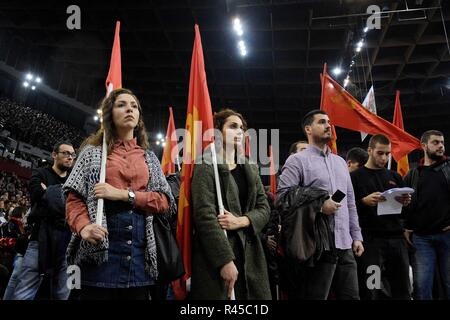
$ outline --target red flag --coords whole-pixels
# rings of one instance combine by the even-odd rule
[[[170,113],[166,135],[165,140],[165,145],[162,158],[161,165],[164,175],[168,175],[168,174],[176,172],[175,165],[175,161],[177,161],[179,152],[178,150],[177,139],[175,131],[175,127],[172,107],[169,107]]]
[[[322,96],[322,106],[329,116],[332,123],[337,126],[352,130],[363,132],[370,134],[383,134],[390,138],[392,145],[392,152],[393,158],[397,161],[413,150],[420,148],[420,141],[406,132],[366,109],[352,96],[325,72],[324,77]]]
[[[277,186],[276,179],[276,175],[273,157],[272,149],[272,145],[270,145],[269,148],[270,167],[270,192],[275,196],[276,196]]]
[[[394,113],[393,124],[399,128],[403,130],[404,130],[404,127],[402,113],[400,102],[400,91],[396,90],[396,96]],[[397,172],[403,177],[406,175],[409,170],[409,167],[408,156],[406,153],[406,155],[397,161]]]
[[[331,129],[332,133],[330,142],[328,144],[332,152],[332,153],[337,154],[337,135],[335,129],[335,127],[333,123],[331,123]],[[325,80],[323,76],[321,74],[322,92],[324,92],[324,82]],[[321,99],[320,110],[324,110],[323,105],[323,100],[324,102],[323,95],[322,94]],[[324,65],[323,74],[326,74],[327,70],[327,65],[325,62]]]
[[[331,128],[332,133],[331,140],[329,143],[329,146],[332,152],[332,153],[337,154],[337,135],[335,129],[335,127],[332,123]]]
[[[179,201],[178,212],[177,239],[183,259],[185,270],[185,274],[181,281],[177,281],[173,283],[174,292],[178,300],[186,297],[185,282],[191,275],[191,241],[192,236],[191,217],[191,179],[195,161],[198,155],[196,151],[200,143],[203,151],[213,140],[212,134],[210,139],[202,139],[203,133],[207,130],[214,130],[211,104],[207,84],[201,40],[198,25],[195,25],[195,36],[191,66],[190,77],[188,103],[188,109],[186,121],[186,130],[190,133],[184,139],[183,160]],[[196,121],[201,121],[202,125],[200,133],[198,127],[193,127]],[[200,137],[194,135],[194,131],[200,136]]]
[[[245,134],[245,156],[248,158],[250,158],[250,139],[248,134]]]
[[[120,21],[116,21],[116,26],[114,40],[111,57],[110,64],[110,68],[107,76],[105,86],[106,84],[106,90],[108,94],[115,89],[123,87],[122,86],[121,63],[121,59],[120,36]]]

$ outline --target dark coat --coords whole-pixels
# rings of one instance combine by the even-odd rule
[[[286,257],[298,263],[306,263],[311,266],[319,259],[323,251],[334,251],[334,238],[332,235],[327,216],[319,212],[325,200],[329,198],[328,192],[317,188],[296,186],[288,190],[278,201],[278,205],[281,212],[281,245]]]
[[[238,280],[235,286],[235,295],[237,300],[256,299],[271,299],[266,261],[260,238],[261,231],[269,220],[269,207],[260,177],[257,166],[246,163],[244,168],[248,184],[247,207],[241,209],[238,192],[238,188],[229,170],[227,165],[218,165],[224,208],[237,216],[247,215],[252,224],[247,228],[227,232],[227,239],[217,220],[218,209],[213,167],[209,164],[203,163],[195,166],[192,181],[192,195],[194,232],[192,256],[192,282],[190,299],[202,299],[225,300],[227,292],[224,282],[220,275],[220,270],[222,266],[233,260],[239,272]]]

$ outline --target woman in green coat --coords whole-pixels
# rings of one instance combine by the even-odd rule
[[[261,299],[271,299],[266,261],[260,238],[260,232],[269,220],[270,208],[259,175],[258,167],[237,156],[242,147],[246,123],[242,115],[230,109],[226,109],[217,113],[214,117],[215,128],[221,131],[223,139],[223,150],[218,150],[217,155],[222,197],[225,210],[225,214],[220,216],[215,185],[214,174],[210,153],[205,152],[203,163],[195,166],[191,185],[192,191],[193,219],[194,231],[192,255],[191,299],[230,299],[233,287],[236,300]],[[224,233],[225,229],[227,233],[227,238]]]

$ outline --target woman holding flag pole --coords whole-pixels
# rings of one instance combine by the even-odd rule
[[[100,129],[82,144],[80,156],[64,186],[67,195],[66,210],[66,217],[73,234],[68,250],[69,264],[75,264],[80,267],[82,288],[80,294],[81,299],[89,300],[134,299],[143,300],[148,299],[149,290],[158,277],[155,236],[153,230],[153,215],[160,214],[170,215],[176,213],[176,206],[169,186],[162,172],[159,162],[154,153],[148,150],[148,140],[139,101],[131,91],[126,89],[115,89],[102,101],[102,124]],[[99,183],[103,140],[106,142],[106,177],[104,183]],[[97,219],[98,199],[104,199],[104,209],[100,219]]]
[[[257,166],[249,164],[248,159],[239,154],[246,127],[246,123],[241,114],[229,109],[225,109],[215,114],[214,119],[215,129],[219,130],[223,139],[223,146],[217,152],[218,163],[217,170],[220,182],[221,195],[224,214],[220,214],[220,200],[216,192],[214,168],[212,164],[213,152],[206,150],[203,156],[203,163],[195,165],[192,181],[192,197],[194,230],[192,256],[191,299],[214,299],[214,300],[235,298],[237,300],[260,299],[271,299],[264,251],[260,239],[260,232],[269,220],[269,207]]]

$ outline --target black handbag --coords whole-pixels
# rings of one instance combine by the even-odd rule
[[[162,215],[157,214],[153,216],[153,226],[155,238],[157,253],[158,280],[164,282],[170,282],[182,277],[185,272],[182,258],[174,235],[172,232],[169,221]]]

